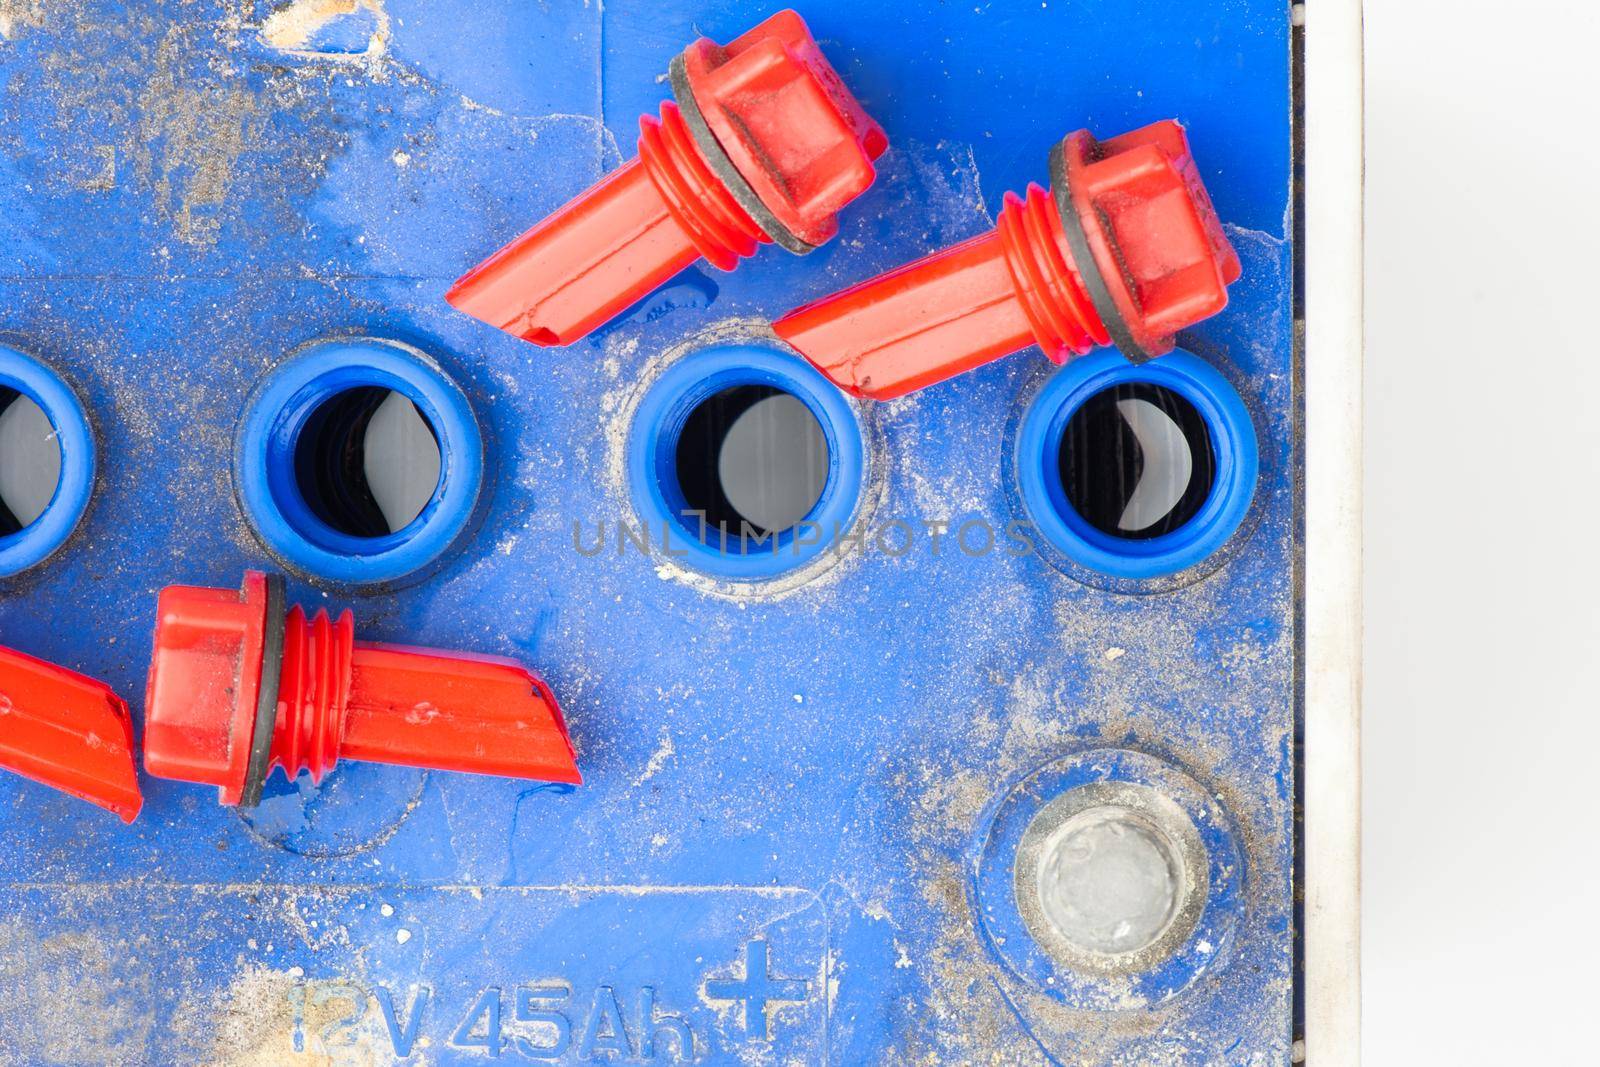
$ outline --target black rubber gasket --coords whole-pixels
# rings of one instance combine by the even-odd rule
[[[1088,242],[1087,236],[1070,193],[1065,153],[1065,140],[1052,147],[1049,158],[1049,171],[1053,195],[1073,259],[1094,306],[1115,345],[1132,363],[1143,363],[1158,355],[1148,351],[1136,341],[1113,297]]]
[[[669,63],[669,80],[676,102],[696,145],[713,171],[724,183],[730,194],[776,244],[796,255],[806,255],[819,247],[805,241],[789,230],[763,202],[730,159],[706,121],[689,83],[684,55],[680,53]]]
[[[286,614],[284,577],[280,574],[269,572],[266,576],[266,599],[259,693],[249,759],[239,807],[254,807],[259,804],[270,769],[271,747],[275,729],[284,647],[284,630]]]

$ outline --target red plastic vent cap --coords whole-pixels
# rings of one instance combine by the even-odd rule
[[[1146,360],[1172,349],[1175,333],[1220,311],[1227,303],[1227,287],[1240,276],[1240,265],[1199,177],[1182,126],[1170,119],[1101,143],[1084,130],[1069,135],[1051,155],[1052,191],[1032,184],[1024,197],[1008,193],[995,230],[794,310],[775,323],[773,329],[842,388],[857,395],[886,400],[936,383],[1037,342],[1056,363],[1113,342],[1132,360]]]
[[[702,38],[673,60],[668,75],[676,100],[662,104],[659,118],[643,117],[637,156],[461,277],[445,297],[455,308],[538,345],[566,345],[583,338],[700,258],[728,271],[766,242],[776,242],[795,253],[806,253],[838,232],[837,212],[869,187],[888,141],[827,62],[799,15],[783,10],[724,47]]]
[[[299,606],[285,608],[280,577],[248,571],[241,591],[175,586],[162,591],[146,700],[145,767],[156,776],[218,786],[222,804],[256,804],[271,768],[280,766],[291,778],[306,769],[319,781],[340,758],[569,783],[581,781],[560,707],[544,682],[515,661],[493,657],[354,641],[352,613],[307,615]]]

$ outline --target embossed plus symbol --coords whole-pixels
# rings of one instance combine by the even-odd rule
[[[745,1032],[766,1041],[771,1041],[771,1005],[801,1004],[810,999],[812,983],[807,979],[775,977],[770,970],[768,941],[759,938],[751,941],[745,947],[744,972],[743,977],[705,980],[703,988],[707,999],[741,1003]],[[752,1033],[758,1017],[760,1021],[759,1034]]]

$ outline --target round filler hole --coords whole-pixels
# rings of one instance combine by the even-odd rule
[[[761,582],[840,558],[839,540],[848,537],[857,521],[867,469],[866,440],[852,403],[829,381],[798,356],[763,343],[733,342],[693,350],[667,364],[633,407],[625,458],[639,526],[655,549],[678,564],[712,578],[737,582]]]
[[[484,478],[484,441],[466,396],[431,358],[400,342],[363,338],[316,343],[278,365],[259,383],[240,424],[234,470],[239,498],[259,537],[286,566],[301,573],[354,587],[389,583],[422,573],[461,540],[473,523]]]
[[[67,544],[88,509],[95,478],[95,441],[86,410],[77,393],[54,370],[18,349],[0,345],[0,579],[15,575],[41,564]]]
[[[1068,502],[1087,523],[1113,537],[1143,540],[1171,533],[1196,518],[1215,484],[1215,457],[1207,424],[1193,404],[1171,389],[1147,382],[1123,382],[1091,396],[1069,419],[1059,449],[1060,474]]]
[[[730,539],[743,538],[747,529],[759,540],[788,531],[810,514],[823,493],[829,472],[829,449],[821,423],[801,399],[772,385],[742,384],[723,389],[706,398],[691,411],[677,439],[675,469],[684,504],[683,522],[698,531],[700,513],[704,515],[708,541],[728,531]]]
[[[1172,589],[1168,576],[1203,577],[1228,557],[1222,551],[1242,526],[1250,510],[1260,467],[1256,432],[1249,410],[1227,377],[1204,360],[1181,349],[1137,365],[1111,349],[1073,360],[1043,383],[1023,413],[1012,448],[1020,502],[1047,562],[1084,583],[1133,593]]]
[[[48,416],[35,400],[12,388],[0,385],[0,537],[16,534],[31,526],[44,512],[54,497],[60,480],[61,452],[56,431]]]
[[[412,401],[400,392],[376,386],[350,388],[329,398],[313,411],[299,435],[294,454],[297,484],[311,511],[331,528],[350,537],[378,538],[403,530],[420,515],[438,489],[441,465],[437,434]]]

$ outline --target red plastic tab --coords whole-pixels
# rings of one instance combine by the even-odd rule
[[[581,782],[566,727],[553,694],[544,682],[513,660],[357,642],[353,650],[352,675],[340,755],[356,760],[409,765],[576,784]]]
[[[291,777],[306,769],[318,781],[342,758],[571,783],[581,781],[561,711],[548,686],[521,665],[508,659],[354,641],[352,613],[307,615],[298,605],[281,614],[281,643],[269,640],[265,575],[250,571],[241,592],[177,586],[162,591],[147,698],[144,763],[153,775],[219,786],[223,804],[248,803],[271,767],[281,767]],[[276,699],[265,720],[257,715],[263,685]],[[277,665],[267,668],[268,650],[280,649]]]
[[[1150,358],[1173,348],[1175,332],[1220,311],[1241,268],[1197,174],[1182,126],[1169,120],[1099,144],[1084,130],[1068,136],[1054,158],[1055,194],[1033,184],[1024,197],[1007,194],[995,230],[797,309],[775,323],[774,330],[845,390],[880,401],[916,391],[1036,342],[1056,363],[1114,342],[1132,359]]]
[[[887,140],[827,63],[798,14],[785,10],[724,47],[704,38],[691,45],[672,65],[676,101],[662,104],[659,119],[643,117],[637,156],[461,277],[446,296],[455,308],[538,345],[566,345],[580,339],[701,258],[726,271],[774,239],[793,251],[805,251],[837,232],[837,212],[872,184],[873,162],[887,147]]]
[[[0,648],[0,766],[116,813],[125,823],[134,821],[142,806],[133,754],[133,731],[126,704],[101,682],[13,650]]]

